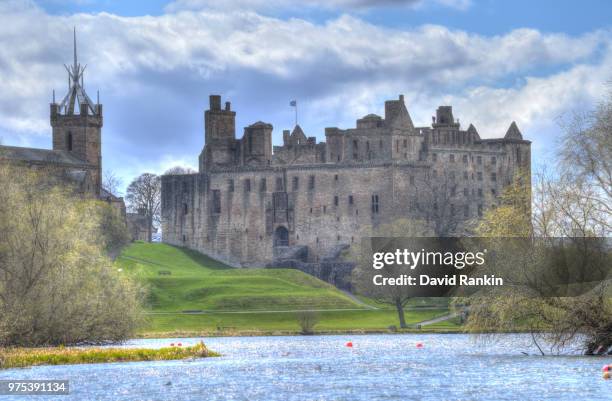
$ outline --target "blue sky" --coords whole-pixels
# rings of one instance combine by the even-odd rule
[[[203,113],[211,93],[221,94],[237,112],[237,136],[241,136],[243,127],[261,119],[274,125],[274,143],[280,143],[282,130],[293,126],[293,112],[287,103],[297,98],[300,109],[300,123],[307,134],[323,140],[325,126],[352,127],[356,119],[371,112],[382,114],[384,100],[404,93],[411,116],[416,124],[428,124],[438,105],[450,104],[464,127],[473,122],[483,137],[500,137],[514,119],[526,138],[533,141],[534,163],[548,162],[562,123],[576,111],[590,110],[605,94],[612,75],[612,3],[607,1],[377,0],[308,0],[297,3],[289,0],[237,0],[233,1],[189,0],[130,2],[115,0],[61,0],[11,1],[0,2],[0,73],[4,79],[0,91],[0,136],[3,144],[50,148],[48,106],[53,88],[60,98],[66,90],[66,74],[61,64],[72,61],[72,26],[77,28],[80,63],[88,64],[84,85],[92,98],[99,88],[104,106],[103,157],[105,169],[114,171],[126,186],[132,178],[145,171],[160,173],[175,164],[195,166],[203,143]]]

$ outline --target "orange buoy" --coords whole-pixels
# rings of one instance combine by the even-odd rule
[[[346,347],[353,347],[353,343],[350,341],[346,343]]]

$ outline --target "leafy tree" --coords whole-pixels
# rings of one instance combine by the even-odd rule
[[[82,198],[64,184],[56,185],[53,172],[42,170],[36,172],[21,168],[13,168],[3,165],[0,169],[0,277],[0,346],[11,345],[32,346],[120,341],[129,337],[140,322],[140,289],[113,266],[104,249],[106,241],[100,230],[104,206],[97,200]]]
[[[584,252],[585,237],[597,237],[609,238],[611,233],[612,211],[611,171],[612,165],[612,107],[610,99],[591,114],[577,118],[565,131],[558,150],[559,164],[554,174],[543,172],[536,174],[533,190],[532,219],[528,220],[524,200],[529,198],[529,187],[518,180],[503,193],[501,207],[487,211],[477,230],[478,235],[496,237],[509,236],[528,237],[533,236],[541,241],[555,237],[574,237],[568,240],[574,248]],[[511,287],[489,292],[482,296],[470,298],[470,314],[466,328],[473,332],[495,332],[528,329],[543,355],[546,350],[539,344],[542,339],[551,344],[551,351],[559,350],[577,341],[581,342],[583,351],[588,355],[612,352],[612,304],[609,280],[605,280],[588,291],[572,297],[556,297],[534,296],[533,292],[539,289]],[[523,255],[518,254],[513,257],[513,261],[521,270],[538,268],[544,265],[543,261],[522,264]],[[604,257],[609,261],[609,250],[606,244]]]

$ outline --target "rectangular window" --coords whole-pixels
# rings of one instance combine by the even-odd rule
[[[299,177],[295,176],[297,177],[293,177],[293,191],[297,191],[299,188]]]
[[[478,181],[482,181],[483,180],[483,176],[482,172],[477,172],[477,179]]]
[[[377,214],[379,211],[379,199],[378,195],[372,195],[372,202],[371,209],[373,214]]]
[[[244,191],[246,192],[250,192],[251,190],[251,183],[250,179],[245,179],[244,184]]]
[[[491,164],[496,165],[497,163],[497,158],[494,156],[492,156],[491,159]]]
[[[260,182],[260,192],[266,192],[267,190],[267,182],[266,178],[262,178]]]
[[[452,170],[449,174],[450,179],[453,181],[454,181],[456,177],[455,176],[455,172],[453,171]]]
[[[492,172],[491,175],[491,181],[495,181],[494,182],[497,180],[497,176],[495,172]]]
[[[463,163],[466,164],[468,163],[468,157],[467,155],[463,155]]]
[[[469,192],[468,188],[464,188],[463,191],[463,193],[464,197],[468,197],[469,193]]]
[[[353,205],[354,202],[353,195],[349,195],[348,200],[349,205]]]
[[[221,212],[221,195],[220,190],[213,190],[212,193],[213,197],[212,202],[212,207],[211,209],[213,214],[220,214]]]
[[[455,156],[454,154],[450,154],[449,158],[450,162],[455,162]]]
[[[234,180],[232,179],[231,178],[228,182],[228,191],[230,192],[234,192]]]
[[[410,185],[414,185],[415,183],[415,177],[411,175],[409,179]]]
[[[404,139],[403,142],[403,147],[406,148],[407,148],[407,139]]]
[[[453,186],[451,188],[451,196],[455,196],[456,194],[456,188],[457,187]]]
[[[465,205],[464,208],[464,217],[469,217],[469,205]]]
[[[483,213],[483,207],[480,203],[478,206],[478,216],[481,217],[482,217]]]
[[[277,177],[276,180],[276,191],[279,192],[284,190],[283,179],[282,177]]]
[[[454,216],[455,214],[455,205],[451,203],[450,206],[450,212],[451,216]]]
[[[188,214],[188,207],[187,203],[184,203],[183,206],[183,214],[186,215]]]
[[[464,171],[463,175],[463,179],[466,180],[468,180],[468,172],[466,171]]]
[[[316,176],[312,175],[310,176],[309,177],[309,182],[308,189],[310,190],[314,190],[315,186],[315,177]]]
[[[482,164],[482,156],[477,156],[477,164],[480,165]]]
[[[432,153],[432,161],[435,162],[437,161],[437,155],[436,153]]]
[[[336,173],[334,176],[334,180],[337,181],[338,181],[338,176]]]
[[[478,188],[478,195],[479,197],[483,197],[483,192],[482,188]]]
[[[339,200],[338,196],[334,196],[334,206],[338,206],[339,202]]]
[[[492,188],[491,190],[491,194],[494,196],[498,195],[497,194],[497,192],[495,188]]]

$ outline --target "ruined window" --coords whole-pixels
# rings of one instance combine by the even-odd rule
[[[182,182],[182,189],[184,193],[187,193],[188,191],[188,187],[187,182]]]
[[[339,200],[338,196],[334,196],[334,206],[338,206],[339,202]]]
[[[338,176],[336,173],[334,176],[334,180],[337,181],[338,181]]]
[[[358,142],[357,140],[353,140],[353,159],[357,159],[358,157]]]
[[[479,197],[483,197],[483,192],[482,188],[478,188],[478,195]]]
[[[434,202],[433,204],[433,208],[434,212],[437,212],[438,210],[438,206],[437,202]]]
[[[449,174],[450,179],[453,181],[454,181],[456,177],[455,176],[455,172],[453,171],[452,170]]]
[[[281,177],[277,177],[276,180],[276,191],[283,191],[283,178]]]
[[[309,182],[308,189],[310,190],[314,190],[315,188],[315,177],[316,176],[312,175],[310,176],[309,177]]]
[[[497,181],[497,174],[494,172],[492,172],[491,175],[491,181],[495,181],[493,182]]]
[[[379,147],[382,151],[383,145],[383,140],[381,140],[383,139],[379,140]]]
[[[340,162],[340,155],[337,156],[337,161]]]
[[[311,215],[313,211],[313,208],[310,208],[309,212],[310,212]]]
[[[404,139],[403,142],[403,147],[406,148],[407,148],[407,139]]]
[[[478,216],[481,217],[482,217],[483,213],[483,207],[480,203],[478,206]]]
[[[468,172],[466,171],[464,171],[463,175],[463,179],[466,180],[468,180]]]
[[[396,140],[396,151],[399,152],[399,140]]]
[[[494,156],[492,156],[491,159],[491,164],[496,165],[497,163],[497,158]]]
[[[455,156],[454,154],[450,154],[449,158],[450,162],[455,162]]]
[[[465,205],[464,208],[464,217],[469,217],[469,205]]]
[[[187,238],[185,234],[183,234],[182,237],[182,241],[185,242],[186,242]]]
[[[370,150],[370,145],[369,141],[366,141],[366,150],[369,154]]]
[[[188,207],[187,203],[184,203],[183,206],[183,214],[186,215],[188,214]]]
[[[412,174],[409,178],[409,181],[410,185],[414,185],[415,183],[415,178]]]
[[[516,150],[516,159],[517,163],[521,163],[521,152],[520,148],[517,147]]]
[[[326,213],[326,205],[324,205],[323,208],[323,213]]]
[[[233,179],[229,179],[228,184],[228,191],[230,192],[234,192],[234,181]]]
[[[451,188],[451,196],[455,196],[456,194],[456,188],[457,187],[453,186]]]
[[[468,197],[469,193],[468,188],[464,188],[463,191],[464,196],[467,197]]]
[[[432,173],[433,177],[436,178],[437,178],[437,170],[433,170]]]
[[[349,205],[353,205],[354,204],[354,200],[353,195],[349,195],[348,197],[348,201]]]
[[[292,187],[293,191],[297,191],[299,188],[299,177],[295,176],[294,178],[293,176],[293,180]]]
[[[251,183],[250,179],[245,179],[244,184],[244,191],[246,192],[250,192],[251,190]]]
[[[221,195],[220,190],[213,190],[212,193],[213,197],[212,202],[212,207],[211,209],[213,214],[220,214],[221,212]]]
[[[372,200],[371,209],[373,214],[377,214],[379,211],[379,199],[378,195],[372,195]]]
[[[337,235],[337,241],[340,241],[340,235]]]
[[[262,178],[260,182],[260,192],[266,192],[267,190],[267,182],[266,178]]]
[[[495,188],[491,188],[491,194],[494,196],[498,195],[497,194],[497,192]]]
[[[480,165],[482,164],[482,156],[477,156],[477,164]]]
[[[432,153],[432,161],[435,162],[437,161],[437,155],[436,153]]]
[[[455,205],[451,203],[450,206],[450,212],[451,216],[454,216],[455,214]]]
[[[477,172],[477,179],[478,181],[482,181],[483,180],[483,176],[482,172]]]
[[[467,155],[463,155],[462,160],[463,158],[463,163],[466,164],[468,163],[468,157]]]
[[[66,144],[68,152],[73,150],[73,137],[71,132],[68,132],[66,140],[67,142]]]

